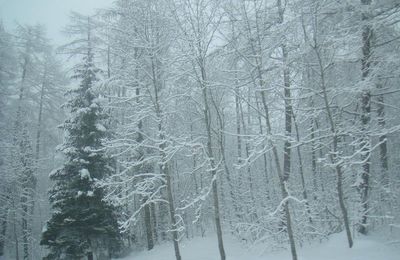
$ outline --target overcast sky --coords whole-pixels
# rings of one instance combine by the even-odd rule
[[[3,21],[5,27],[9,30],[15,26],[15,22],[22,24],[32,24],[40,23],[46,25],[48,38],[52,39],[53,43],[58,44],[63,44],[65,38],[60,31],[61,31],[68,22],[68,18],[70,10],[86,14],[91,14],[98,8],[111,6],[111,5],[114,0],[0,0],[0,17]]]

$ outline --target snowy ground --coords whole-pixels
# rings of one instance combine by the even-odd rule
[[[318,243],[311,246],[307,246],[298,249],[299,260],[400,260],[400,247],[391,246],[385,241],[369,237],[361,237],[355,240],[354,248],[348,249],[344,233],[333,235],[328,242]],[[198,238],[188,241],[182,243],[181,248],[181,252],[183,260],[219,260],[216,237],[210,238]],[[227,260],[292,260],[289,252],[270,253],[262,254],[252,252],[246,249],[239,243],[233,239],[225,238],[225,244],[227,256]],[[134,253],[123,260],[175,260],[172,244],[166,244],[157,247],[153,250],[149,252]]]

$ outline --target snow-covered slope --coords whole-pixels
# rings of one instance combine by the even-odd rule
[[[346,242],[345,235],[343,234],[332,235],[328,242],[318,243],[311,246],[307,246],[298,249],[299,260],[400,260],[400,247],[389,246],[386,242],[375,238],[365,237],[360,237],[355,240],[355,244],[353,248],[349,249]],[[198,238],[187,241],[181,243],[181,252],[183,260],[219,260],[219,256],[217,246],[216,237],[209,237],[205,238]],[[291,260],[291,256],[289,252],[267,253],[262,255],[248,250],[232,238],[225,238],[225,244],[227,256],[227,260]],[[123,260],[175,260],[172,244],[164,244],[149,252],[134,253]]]

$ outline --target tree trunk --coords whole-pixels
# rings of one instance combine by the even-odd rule
[[[264,175],[265,179],[266,195],[267,201],[270,200],[270,187],[269,183],[270,183],[268,172],[268,163],[267,156],[266,152],[263,152],[263,161]],[[262,120],[260,113],[256,113],[259,115],[257,115],[259,126],[259,134],[262,136],[264,136]],[[261,111],[259,102],[259,98],[256,97],[256,103],[258,112],[259,111]]]
[[[150,204],[148,201],[149,198],[143,198],[142,203],[145,204],[144,209],[144,219],[146,231],[147,244],[147,248],[148,250],[152,250],[154,247],[154,242],[152,228],[151,221]]]
[[[241,121],[241,102],[239,98],[240,94],[240,90],[238,86],[238,84],[236,84],[235,89],[235,111],[236,127],[237,151],[237,163],[239,166],[242,165],[243,161],[242,156],[242,142]],[[238,198],[243,198],[243,175],[241,172],[241,168],[237,168],[236,173],[238,177],[238,181],[237,190]],[[241,221],[243,216],[242,209],[242,211],[239,211],[239,207],[238,208],[238,220]],[[243,206],[241,205],[240,205],[241,208]]]
[[[272,130],[268,107],[264,88],[262,52],[262,45],[260,37],[259,18],[257,12],[255,16],[256,24],[256,40],[257,46],[253,45],[253,41],[250,42],[252,51],[255,58],[256,66],[255,68],[257,81],[256,84],[260,87],[261,99],[266,121],[266,132],[269,137],[268,140],[269,144],[272,148],[272,151],[277,170],[281,191],[282,199],[285,200],[283,207],[285,216],[287,232],[288,235],[292,259],[297,260],[297,254],[293,231],[292,227],[290,211],[287,200],[288,193],[287,190],[287,179],[285,176],[284,172],[289,173],[290,169],[290,154],[285,152],[285,170],[282,172],[281,164],[279,159],[278,150],[275,144],[271,139],[272,134]],[[287,54],[286,51],[282,53],[284,56],[284,63],[285,67],[284,72],[285,73],[284,78],[285,89],[290,86],[289,76],[285,59]],[[277,3],[279,9],[280,21],[281,22],[283,13],[282,12],[280,0]],[[251,35],[251,26],[247,21],[247,29]],[[285,118],[286,120],[286,114],[291,115],[291,111],[285,110]],[[285,97],[285,109],[286,109],[288,104]],[[291,126],[292,125],[285,125],[285,128]],[[290,142],[288,147],[290,148]]]
[[[338,198],[340,206],[341,211],[343,216],[345,226],[346,236],[347,234],[349,248],[352,248],[353,244],[353,242],[350,229],[350,225],[348,217],[348,215],[344,200],[343,190],[342,185],[343,187],[343,180],[342,171],[339,165],[336,166],[337,178],[337,182]]]
[[[328,95],[325,82],[325,74],[321,56],[316,43],[314,50],[317,57],[319,69],[321,80],[321,87],[323,94],[323,99],[325,108],[330,126],[330,130],[332,135],[333,149],[332,154],[331,152],[330,157],[331,162],[335,165],[335,169],[337,176],[337,185],[338,197],[339,203],[345,226],[346,233],[350,249],[353,245],[353,240],[351,235],[350,224],[348,217],[347,209],[345,205],[343,194],[343,175],[341,165],[339,161],[338,155],[338,145],[339,139],[331,110],[329,103]]]
[[[388,159],[387,142],[387,138],[386,134],[383,134],[379,136],[380,161],[383,174],[383,183],[386,189],[387,187],[388,189],[389,181],[389,170]],[[378,118],[378,124],[381,130],[384,130],[386,124],[385,117],[385,106],[384,99],[383,95],[379,95],[378,98],[378,106],[377,110]],[[383,86],[378,85],[378,89],[382,87]]]
[[[283,200],[287,200],[283,203],[287,232],[289,240],[292,257],[293,260],[297,260],[297,252],[295,244],[294,236],[293,231],[289,206],[287,202],[288,192],[287,193],[286,183],[284,179],[284,176],[282,172],[281,165],[279,159],[278,150],[270,138],[269,142],[271,146],[275,162],[280,183],[282,198]],[[270,135],[272,134],[272,130],[269,115],[269,111],[268,106],[266,102],[265,92],[263,90],[261,93],[262,101],[266,117],[267,127],[267,134]]]
[[[282,45],[281,47],[283,59],[284,70],[283,75],[284,73],[284,92],[285,114],[285,136],[286,136],[284,144],[283,177],[285,182],[287,182],[289,178],[291,170],[291,142],[290,142],[292,131],[292,114],[291,95],[290,84],[289,71],[287,67],[287,58],[288,54],[287,53],[286,46]]]
[[[212,145],[211,119],[211,116],[208,102],[209,102],[207,93],[207,89],[206,85],[207,79],[205,70],[204,66],[201,66],[201,70],[202,82],[201,86],[202,90],[202,94],[204,103],[204,116],[206,128],[207,136],[207,155],[210,161],[211,173],[213,179],[212,184],[212,192],[214,208],[214,215],[217,233],[219,251],[221,260],[225,260],[226,258],[225,249],[224,249],[222,233],[222,227],[220,217],[219,201],[218,197],[217,178],[217,172],[215,168],[215,159],[213,154]],[[200,64],[204,65],[204,61],[201,61]]]
[[[177,224],[175,216],[176,216],[173,195],[171,177],[171,173],[167,161],[166,163],[167,157],[165,153],[166,145],[165,137],[162,133],[162,126],[160,122],[159,128],[161,143],[159,147],[160,148],[162,160],[161,171],[164,175],[166,179],[167,191],[169,210],[170,219],[171,223],[172,233],[174,249],[176,260],[181,260],[182,258],[180,252],[179,246]],[[161,123],[161,112],[159,109],[157,114]],[[160,108],[157,104],[158,110],[159,108]]]
[[[227,182],[229,186],[229,190],[230,200],[232,201],[234,217],[235,215],[238,221],[240,218],[237,202],[237,198],[235,192],[235,188],[233,184],[233,181],[231,177],[231,173],[229,169],[228,164],[226,157],[225,143],[224,132],[224,121],[218,108],[213,99],[212,100],[215,108],[217,112],[217,116],[220,128],[221,129],[219,138],[218,139],[222,158],[226,175]]]
[[[169,212],[171,224],[173,241],[174,249],[176,260],[181,260],[181,258],[179,246],[177,226],[174,201],[173,197],[171,177],[171,173],[167,162],[166,145],[166,138],[163,132],[163,121],[161,104],[159,98],[159,92],[162,85],[161,80],[159,78],[158,65],[155,59],[156,55],[152,55],[151,58],[152,82],[153,83],[155,103],[155,109],[158,120],[159,121],[158,126],[159,138],[160,140],[159,149],[161,157],[161,166],[160,170],[164,175],[166,179],[168,201],[169,207]]]
[[[44,96],[46,80],[46,73],[47,75],[46,69],[45,69],[42,82],[40,94],[39,107],[38,116],[37,127],[36,140],[36,144],[35,159],[37,165],[40,157],[41,132],[42,124],[43,111],[44,97]]]
[[[362,112],[361,119],[362,126],[361,151],[361,160],[363,161],[361,179],[362,181],[359,187],[361,195],[362,213],[361,222],[358,231],[362,234],[367,234],[367,217],[369,209],[368,199],[369,187],[370,165],[370,154],[371,150],[370,145],[370,140],[368,132],[370,122],[371,100],[370,89],[363,89],[361,96],[361,108]],[[361,60],[362,70],[362,80],[367,82],[370,71],[371,61],[371,47],[372,29],[370,25],[364,24],[362,32],[362,53],[363,55]],[[362,12],[362,22],[368,22],[369,18],[368,13]],[[362,6],[370,6],[371,0],[361,0]]]
[[[310,225],[311,223],[312,225],[312,220],[310,206],[309,204],[307,191],[305,181],[303,163],[302,156],[300,146],[300,137],[299,130],[295,115],[293,114],[293,120],[295,127],[296,133],[297,149],[296,147],[299,164],[299,170],[302,187],[303,193],[302,191],[303,197],[304,201],[305,200],[306,209],[308,216]]]
[[[151,202],[148,201],[150,197],[144,197],[142,198],[142,202],[144,205],[144,215],[143,215],[146,232],[147,248],[148,250],[152,250],[154,247],[154,242],[152,226],[151,215],[151,211],[150,206]],[[138,125],[138,130],[139,128],[138,134],[136,140],[138,143],[142,143],[144,139],[143,134],[143,124],[142,120],[139,120]],[[135,88],[136,100],[137,103],[140,103],[140,86],[135,83],[136,84]],[[143,160],[145,155],[145,151],[140,151],[139,158],[139,160]],[[138,70],[136,67],[135,72],[135,74],[138,75]],[[135,54],[136,56],[136,52],[135,50]]]
[[[196,197],[200,195],[200,191],[203,189],[201,171],[200,174],[200,178],[198,178],[196,177],[196,173],[194,170],[193,174],[195,186],[195,191]],[[201,221],[201,219],[197,219],[196,224],[198,230],[200,230],[200,233],[203,238],[205,231]],[[196,153],[193,156],[193,163],[192,168],[193,170],[196,169],[197,165]],[[192,121],[190,125],[191,141],[193,141],[193,123]],[[196,212],[193,214],[197,217]],[[198,179],[200,179],[200,183],[198,183]]]
[[[95,257],[96,260],[109,260],[111,259],[109,250],[109,246],[107,242],[108,239],[106,237],[100,236],[101,237],[96,237],[90,240],[91,244],[93,258]]]
[[[166,180],[168,197],[169,205],[169,211],[171,223],[172,231],[172,235],[173,239],[174,249],[176,260],[180,260],[182,259],[180,253],[178,237],[177,225],[175,217],[175,209],[173,197],[172,186],[170,174],[167,164],[163,164],[163,170]]]
[[[151,203],[150,207],[152,223],[152,230],[153,234],[154,244],[157,244],[158,240],[157,225],[156,205],[155,203]]]
[[[312,119],[311,122],[311,162],[312,166],[313,184],[313,190],[314,188],[313,194],[313,198],[315,202],[318,198],[317,195],[318,191],[317,178],[317,171],[316,154],[316,150],[317,148],[315,142],[315,128],[314,119]]]
[[[93,260],[94,259],[93,256],[93,252],[88,252],[87,255],[87,260]]]
[[[253,218],[257,219],[257,215],[255,209],[256,209],[255,202],[254,188],[253,185],[252,174],[250,165],[248,161],[248,159],[250,155],[250,149],[249,144],[247,140],[245,140],[245,144],[246,168],[247,181],[249,186],[248,191],[250,194],[250,203],[247,203],[251,213],[255,213],[255,217]],[[243,134],[245,136],[249,135],[247,128],[247,125],[251,125],[250,124],[250,116],[248,111],[247,118],[247,124],[246,126],[246,122],[244,114],[244,110],[241,102],[240,105],[240,116],[242,124]],[[246,101],[250,103],[250,100]],[[242,162],[243,164],[243,159]]]
[[[28,201],[29,197],[29,193],[25,187],[24,189],[21,198],[20,202],[21,202],[22,213],[21,217],[22,231],[22,238],[23,254],[23,258],[24,260],[28,260],[30,259],[29,240],[29,231],[28,226],[29,212]]]

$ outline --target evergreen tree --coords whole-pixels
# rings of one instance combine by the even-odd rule
[[[110,259],[111,254],[117,250],[120,239],[114,207],[103,200],[106,191],[98,185],[99,181],[113,172],[112,161],[106,156],[102,144],[102,140],[107,134],[107,130],[100,122],[106,118],[93,89],[93,85],[97,81],[96,74],[100,71],[94,66],[93,55],[90,40],[90,33],[88,33],[88,48],[82,64],[76,70],[75,78],[81,80],[80,88],[70,91],[72,97],[67,104],[71,112],[71,116],[63,126],[67,133],[67,137],[60,149],[67,158],[67,162],[59,169],[53,172],[50,177],[56,183],[50,192],[50,199],[54,212],[43,233],[41,244],[49,247],[50,252],[45,259],[79,259],[85,257],[92,260],[95,255],[97,259]]]

